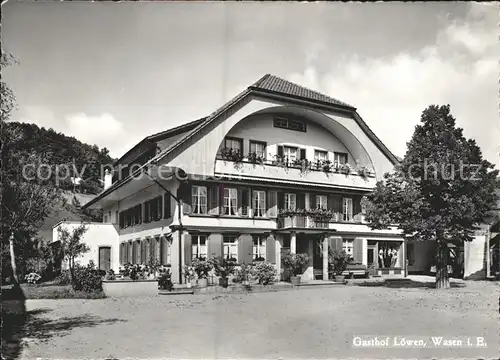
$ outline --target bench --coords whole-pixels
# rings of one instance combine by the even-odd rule
[[[353,278],[355,276],[360,276],[365,277],[367,278],[369,274],[369,269],[364,265],[354,264],[350,264],[352,265],[348,265],[346,270],[341,274],[349,278]],[[324,278],[323,277],[323,271],[320,269],[314,269],[313,271],[313,275],[315,280]],[[333,278],[333,273],[329,271],[329,278]]]

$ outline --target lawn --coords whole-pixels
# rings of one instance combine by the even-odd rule
[[[500,328],[498,320],[498,284],[485,282],[472,282],[463,287],[456,287],[446,291],[440,291],[424,288],[404,288],[377,286],[354,286],[231,295],[188,295],[92,300],[73,299],[51,300],[27,300],[26,305],[29,316],[23,334],[24,338],[19,357],[23,359],[44,358],[245,358],[418,358],[497,358],[500,351],[498,335]],[[431,336],[483,336],[488,347],[471,349],[455,348],[356,348],[351,345],[355,335],[400,336],[412,337]]]
[[[45,284],[22,284],[21,287],[25,295],[26,299],[98,299],[106,297],[103,291],[99,292],[88,293],[81,291],[74,291],[70,285],[61,285]]]

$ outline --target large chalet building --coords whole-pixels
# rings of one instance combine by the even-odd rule
[[[398,161],[370,129],[353,106],[268,74],[264,76],[209,116],[163,132],[146,137],[115,163],[113,174],[106,174],[106,189],[84,206],[88,208],[103,208],[103,224],[90,224],[96,234],[91,238],[93,252],[85,256],[96,257],[100,268],[116,270],[125,263],[147,263],[151,258],[171,267],[174,281],[182,283],[182,267],[196,257],[225,256],[242,263],[265,259],[281,270],[281,252],[287,248],[294,253],[308,253],[309,263],[302,276],[304,280],[327,277],[327,248],[345,249],[357,263],[363,264],[382,275],[404,275],[406,260],[405,242],[396,229],[373,231],[365,224],[361,199]],[[329,219],[317,218],[320,213],[328,214]]]

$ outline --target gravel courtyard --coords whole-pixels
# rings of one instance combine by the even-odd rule
[[[236,295],[158,296],[147,298],[133,298],[94,300],[29,300],[26,305],[30,315],[21,354],[22,359],[47,358],[74,359],[85,358],[132,359],[173,358],[386,358],[497,358],[500,353],[498,309],[499,301],[498,284],[483,282],[470,282],[467,286],[439,292],[433,289],[413,288],[362,287],[358,286],[306,289],[269,293],[241,294]],[[425,336],[459,336],[484,337],[488,347],[476,348],[357,348],[351,344],[355,335],[420,337]]]

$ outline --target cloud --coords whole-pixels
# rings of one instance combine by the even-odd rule
[[[118,120],[111,114],[106,112],[96,116],[90,116],[83,112],[77,113],[73,113],[65,115],[62,120],[57,116],[48,108],[41,106],[27,106],[17,121],[28,123],[34,123],[40,127],[51,128],[68,136],[72,136],[81,141],[90,145],[97,145],[101,148],[106,146],[110,151],[112,156],[118,156],[132,146],[129,142],[125,144],[123,140],[127,136],[123,123]]]
[[[68,129],[68,134],[76,137],[83,142],[94,143],[102,143],[100,142],[109,143],[115,137],[121,135],[124,131],[124,127],[122,123],[117,120],[110,113],[103,113],[97,116],[90,116],[84,113],[77,113],[75,114],[70,114],[66,116],[66,122]]]
[[[498,55],[495,36],[496,25],[490,20],[495,11],[490,7],[476,8],[471,9],[468,20],[462,23],[453,22],[445,24],[437,34],[435,44],[428,45],[413,53],[401,52],[382,58],[361,58],[357,56],[347,57],[325,71],[311,57],[306,65],[303,72],[290,74],[289,80],[309,87],[357,107],[360,114],[371,128],[396,155],[404,155],[407,141],[411,138],[415,125],[419,122],[421,113],[430,104],[450,104],[452,113],[467,137],[475,138],[489,161],[498,164],[498,146],[500,142],[500,124],[498,118]]]

